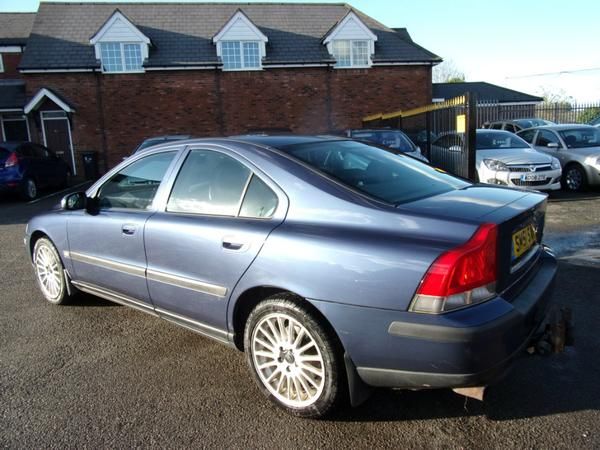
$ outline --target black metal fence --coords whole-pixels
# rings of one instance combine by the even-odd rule
[[[466,178],[475,179],[476,175],[475,158],[475,150],[477,119],[477,104],[474,96],[467,94],[440,103],[436,103],[411,110],[372,115],[363,119],[363,127],[388,127],[402,129],[421,149],[424,154],[434,166],[449,172]]]
[[[501,121],[525,118],[538,118],[548,120],[557,123],[579,123],[584,124],[589,122],[600,115],[600,102],[590,103],[572,103],[562,102],[554,103],[544,102],[536,104],[504,104],[493,101],[477,102],[477,121],[478,127],[481,127],[487,122]]]

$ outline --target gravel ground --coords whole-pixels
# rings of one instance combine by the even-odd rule
[[[597,226],[600,222],[600,193],[594,192],[578,196],[555,195],[548,207],[546,239],[560,247],[561,262],[553,302],[572,306],[576,323],[576,346],[563,354],[549,357],[529,356],[519,359],[508,377],[489,389],[485,403],[467,400],[447,390],[414,392],[379,390],[360,408],[342,410],[328,420],[314,421],[290,417],[263,399],[251,380],[242,354],[195,334],[139,312],[84,294],[71,306],[56,307],[44,302],[36,287],[21,243],[26,219],[52,206],[56,197],[27,205],[6,198],[0,199],[0,303],[3,309],[0,319],[0,445],[7,448],[78,447],[216,447],[269,448],[297,447],[322,448],[420,447],[485,448],[600,448],[600,367],[598,321],[600,314],[600,267],[593,258],[572,258],[583,250],[600,249]]]

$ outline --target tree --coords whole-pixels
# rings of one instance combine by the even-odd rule
[[[465,74],[461,71],[460,71],[452,60],[446,60],[441,63],[433,68],[432,79],[433,83],[457,83],[465,81]]]

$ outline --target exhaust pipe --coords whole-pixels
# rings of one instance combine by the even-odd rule
[[[486,388],[486,385],[481,387],[475,387],[455,388],[451,389],[456,393],[463,396],[481,401],[483,401]]]

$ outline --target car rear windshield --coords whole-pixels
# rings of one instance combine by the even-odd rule
[[[349,187],[377,199],[396,205],[462,188],[469,185],[469,183],[445,173],[393,150],[387,150],[356,141],[328,141],[315,143],[290,145],[280,149]]]
[[[539,126],[549,125],[553,125],[554,123],[550,121],[542,119],[519,119],[513,121],[523,128],[529,128]]]
[[[497,132],[478,132],[476,136],[476,150],[493,150],[504,149],[527,148],[530,146],[526,141],[512,133],[496,131]]]
[[[403,152],[411,152],[415,151],[415,146],[409,139],[409,138],[399,131],[356,131],[352,133],[352,138],[356,139],[365,140]]]
[[[559,133],[568,148],[600,147],[600,130],[596,128],[591,127],[587,128],[573,129],[561,131]]]

